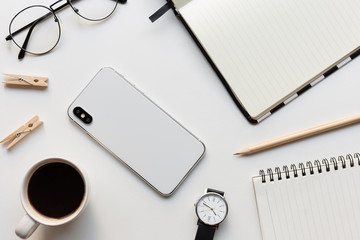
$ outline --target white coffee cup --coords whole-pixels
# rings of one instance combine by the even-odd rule
[[[37,228],[41,224],[49,226],[58,226],[69,222],[78,216],[82,212],[86,205],[88,197],[88,183],[84,175],[76,165],[66,160],[59,158],[48,158],[37,163],[28,171],[24,179],[21,190],[21,201],[26,213],[17,226],[15,231],[18,236],[24,239],[28,238]]]

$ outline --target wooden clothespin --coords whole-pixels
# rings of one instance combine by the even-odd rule
[[[8,74],[4,73],[3,75],[4,75],[10,78],[2,82],[9,85],[29,86],[34,87],[46,87],[48,86],[46,82],[48,81],[48,77],[31,76],[12,74]]]
[[[31,132],[41,125],[43,122],[39,120],[38,116],[36,116],[31,119],[24,125],[19,128],[1,141],[0,142],[1,143],[6,143],[10,141],[12,141],[10,145],[7,148],[7,150],[11,149],[11,148],[26,136]]]

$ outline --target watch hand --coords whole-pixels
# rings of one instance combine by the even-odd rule
[[[214,209],[209,206],[205,203],[202,204],[204,205],[210,209],[214,214],[216,217],[217,215],[214,210]]]
[[[213,208],[212,208],[205,203],[202,204],[204,205],[209,208],[209,209],[213,211]]]

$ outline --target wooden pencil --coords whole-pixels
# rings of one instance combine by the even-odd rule
[[[332,122],[321,125],[308,129],[304,130],[285,136],[274,139],[258,144],[245,148],[238,152],[234,154],[238,156],[251,154],[278,146],[292,142],[312,136],[326,132],[346,126],[356,123],[360,122],[360,114],[350,117],[349,117]]]

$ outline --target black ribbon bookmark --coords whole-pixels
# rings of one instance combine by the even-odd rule
[[[171,1],[169,1],[164,5],[162,7],[149,17],[149,19],[152,21],[150,22],[154,22],[167,12],[169,10],[173,7],[173,5]]]

